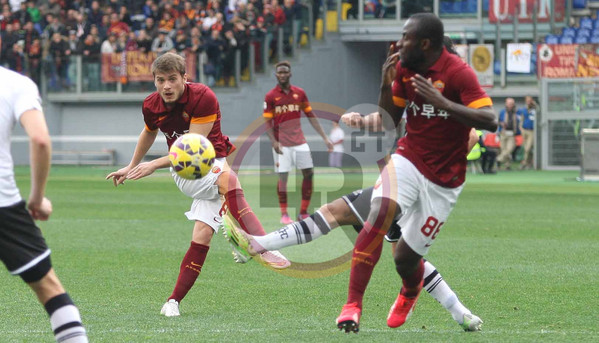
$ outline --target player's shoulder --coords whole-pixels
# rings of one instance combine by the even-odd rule
[[[303,88],[297,86],[291,85],[290,87],[291,91],[299,94],[305,94],[305,92]]]
[[[37,91],[37,85],[29,78],[16,72],[11,70],[4,67],[0,67],[0,79],[2,79],[4,85],[8,87],[14,92],[17,93],[28,90],[33,90]]]

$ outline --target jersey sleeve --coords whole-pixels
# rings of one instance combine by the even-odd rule
[[[476,109],[488,106],[492,106],[493,104],[491,99],[481,87],[473,70],[469,67],[465,67],[465,68],[454,74],[452,78],[456,85],[456,89],[458,89],[462,103],[467,107]]]
[[[303,112],[306,113],[312,112],[312,108],[309,101],[306,93],[302,89],[302,94],[301,105]]]
[[[399,61],[396,66],[396,75],[395,79],[392,84],[392,88],[393,102],[397,107],[406,108],[406,95],[405,88],[402,81],[402,71],[401,64]]]
[[[271,92],[267,93],[264,100],[263,111],[263,117],[266,119],[272,119],[274,115],[274,102],[272,101],[272,97],[270,93]]]
[[[16,87],[17,91],[14,92],[15,98],[13,105],[15,119],[18,121],[23,113],[29,110],[37,110],[42,111],[41,100],[37,86],[29,79],[23,77],[23,81],[20,87]]]
[[[142,109],[143,118],[145,126],[145,130],[148,131],[152,132],[158,130],[155,120],[150,119],[152,118],[151,114],[147,106],[147,100],[143,102]]]
[[[189,113],[191,120],[191,124],[202,124],[215,122],[217,119],[219,111],[219,106],[217,98],[213,91],[211,89],[207,88],[194,109],[193,113]]]

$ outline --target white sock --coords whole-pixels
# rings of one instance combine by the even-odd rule
[[[85,328],[82,326],[80,314],[77,308],[73,303],[68,294],[64,293],[49,300],[44,306],[50,317],[51,325],[56,341],[62,343],[87,343],[88,341]]]
[[[424,266],[425,268],[423,277],[424,279],[424,289],[440,303],[444,308],[450,312],[454,320],[461,324],[463,323],[463,318],[464,314],[471,314],[470,310],[461,303],[456,295],[443,279],[441,275],[431,263],[425,260]]]
[[[330,232],[331,228],[319,210],[309,217],[301,221],[290,224],[276,231],[263,236],[253,236],[253,237],[257,243],[267,250],[278,250],[285,247],[295,245],[304,244]]]

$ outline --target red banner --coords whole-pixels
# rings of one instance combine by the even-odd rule
[[[576,57],[577,44],[562,44],[552,45],[542,44],[538,46],[538,62],[537,69],[539,78],[572,78],[577,77],[575,61]]]
[[[488,15],[490,23],[495,23],[499,21],[502,23],[512,23],[517,10],[518,12],[518,23],[531,23],[533,19],[534,4],[537,3],[537,9],[536,18],[537,22],[549,22],[551,14],[553,11],[555,22],[563,22],[565,14],[565,1],[561,0],[553,1],[555,0],[489,0],[489,10]]]
[[[157,56],[155,52],[144,53],[136,51],[131,51],[124,53],[102,54],[101,68],[102,82],[107,83],[122,82],[120,83],[135,82],[153,82],[153,76],[151,70],[151,65]],[[186,54],[186,68],[188,77],[188,81],[192,81],[196,74],[197,64],[197,59],[195,54]]]
[[[586,44],[578,46],[576,57],[576,77],[595,77],[599,76],[599,45]]]

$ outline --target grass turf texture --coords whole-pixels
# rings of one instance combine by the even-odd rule
[[[53,263],[61,280],[81,311],[84,322],[92,342],[303,341],[319,342],[348,341],[438,341],[447,342],[490,341],[592,341],[599,336],[597,297],[599,293],[599,230],[599,184],[573,182],[577,172],[508,172],[497,175],[471,175],[456,207],[427,257],[438,269],[466,306],[485,321],[481,333],[464,333],[447,312],[426,293],[422,294],[414,314],[402,328],[386,328],[386,315],[400,287],[387,243],[366,294],[360,333],[347,335],[336,330],[334,321],[346,299],[349,271],[323,278],[300,278],[285,276],[264,268],[254,261],[244,265],[234,264],[227,244],[221,236],[214,237],[208,257],[197,283],[181,304],[182,317],[166,318],[159,315],[160,308],[171,292],[178,274],[180,261],[189,245],[192,225],[183,215],[191,202],[177,190],[168,173],[160,172],[142,181],[130,181],[116,189],[104,177],[111,169],[96,168],[53,167],[47,193],[55,205],[51,221],[39,223],[52,250]],[[2,309],[0,330],[2,342],[53,342],[47,315],[18,277],[11,277],[4,269],[0,286]],[[275,190],[276,176],[240,175],[248,200],[269,232],[280,227]],[[327,261],[348,252],[353,245],[343,231],[337,230],[324,238],[304,246],[287,248],[282,251],[294,261],[315,263]],[[325,169],[316,169],[314,205],[355,189],[373,184],[376,174],[340,176]],[[28,195],[29,177],[27,168],[17,168],[17,179],[23,195]],[[289,181],[291,205],[299,202],[298,180]]]

